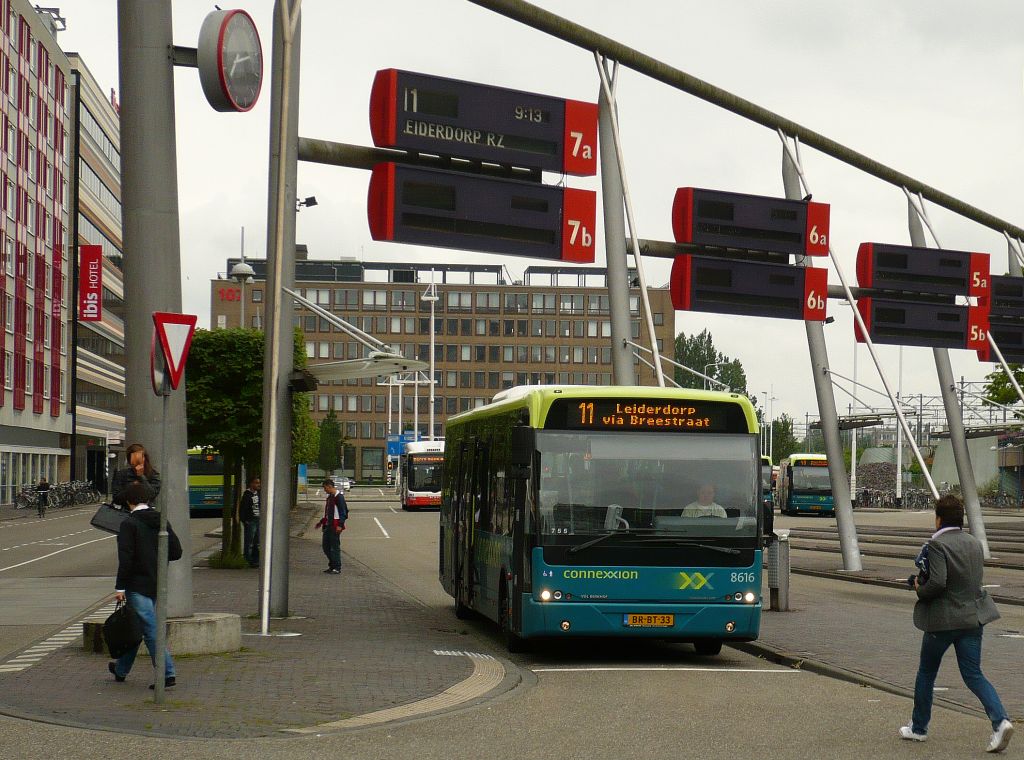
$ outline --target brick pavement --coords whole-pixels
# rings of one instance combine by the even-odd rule
[[[107,658],[70,645],[23,672],[0,674],[0,711],[49,721],[164,735],[208,737],[253,737],[339,719],[431,697],[467,677],[474,667],[467,657],[434,656],[433,650],[466,649],[466,631],[451,617],[417,603],[346,555],[342,575],[323,575],[324,559],[318,542],[293,537],[290,547],[290,606],[293,619],[271,622],[271,630],[302,633],[300,637],[263,637],[252,634],[258,631],[258,570],[194,570],[195,611],[233,612],[242,615],[243,651],[230,654],[176,658],[179,686],[168,691],[166,705],[156,706],[147,687],[154,679],[144,649],[126,683],[116,683],[107,671]],[[310,512],[297,509],[292,528],[304,523]]]

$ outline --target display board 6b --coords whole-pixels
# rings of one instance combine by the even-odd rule
[[[954,349],[980,349],[987,344],[988,314],[986,305],[970,306],[897,301],[868,297],[857,300],[857,307],[873,342],[883,344]],[[855,321],[854,326],[855,336],[858,342],[866,342]]]
[[[386,68],[376,73],[370,99],[370,126],[375,146],[471,159],[582,176],[596,175],[598,104],[564,99],[481,84]]]
[[[828,256],[830,207],[826,204],[685,187],[677,189],[672,207],[672,224],[676,242],[703,246],[777,252],[793,255]]]
[[[383,163],[373,168],[368,195],[368,219],[373,240],[388,241],[524,256],[577,263],[593,263],[595,258],[594,234],[596,215],[596,194],[591,191],[426,169]]]
[[[984,253],[957,251],[875,243],[863,243],[859,246],[857,258],[857,279],[860,286],[866,288],[940,295],[987,296],[990,290],[989,255]]]
[[[826,319],[827,285],[827,269],[687,255],[674,258],[671,276],[671,297],[675,309],[716,313],[820,321]]]

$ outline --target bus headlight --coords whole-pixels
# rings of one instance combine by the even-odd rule
[[[743,598],[746,603],[754,603],[756,599],[756,593],[749,591],[744,594]]]
[[[726,632],[730,632],[730,633],[734,631],[736,626],[735,622],[731,621],[730,621],[725,624],[725,628]]]
[[[553,593],[553,597],[556,601],[562,599],[562,592],[558,590],[557,590]]]
[[[563,620],[560,624],[561,630],[566,632],[569,631],[571,626],[569,621],[567,620]]]
[[[549,590],[545,589],[540,592],[540,599],[543,601],[548,601],[551,599],[552,595]]]

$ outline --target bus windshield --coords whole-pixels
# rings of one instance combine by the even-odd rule
[[[413,456],[410,462],[407,487],[409,491],[419,491],[440,492],[442,485],[443,462],[420,462]],[[436,456],[431,458],[436,460]]]
[[[793,466],[792,471],[792,487],[794,491],[816,491],[831,492],[831,485],[828,468],[824,466]]]
[[[540,453],[538,513],[539,531],[543,543],[564,543],[563,536],[597,535],[611,531],[622,531],[623,537],[611,537],[607,544],[663,537],[751,537],[756,535],[760,490],[756,436],[732,434],[654,435],[647,433],[538,431],[537,448]]]

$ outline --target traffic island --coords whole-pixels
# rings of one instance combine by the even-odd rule
[[[236,652],[241,649],[241,621],[239,615],[230,613],[199,612],[188,618],[172,618],[167,621],[168,647],[174,655],[203,655]],[[110,656],[103,636],[103,621],[98,621],[83,621],[83,648],[87,651]]]

